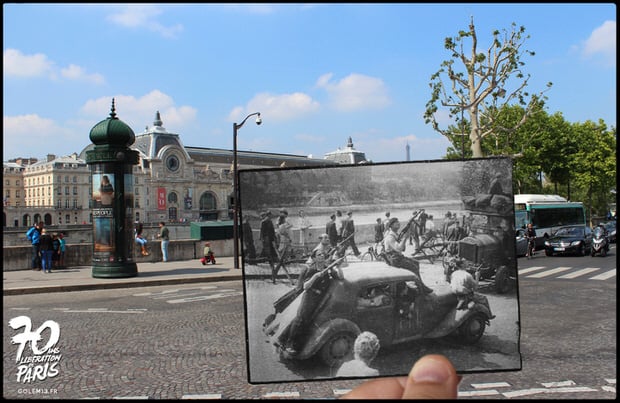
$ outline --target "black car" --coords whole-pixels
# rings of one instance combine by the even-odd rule
[[[592,231],[590,227],[582,225],[578,225],[574,226],[567,226],[561,227],[548,239],[544,243],[546,256],[552,256],[555,254],[576,254],[580,256],[584,256],[590,252],[592,243]]]

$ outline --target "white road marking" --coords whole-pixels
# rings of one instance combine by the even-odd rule
[[[130,309],[123,311],[108,310],[107,308],[90,308],[85,310],[81,310],[63,309],[62,312],[79,313],[121,313],[138,314],[147,312],[147,310],[145,309]]]
[[[172,304],[189,302],[193,302],[212,299],[222,298],[226,297],[243,295],[243,292],[232,290],[222,290],[225,291],[232,291],[228,293],[221,293],[208,295],[196,296],[198,297],[184,298],[165,301]]]
[[[483,396],[498,395],[500,394],[497,390],[491,389],[487,389],[489,390],[469,391],[458,391],[458,397],[466,397]]]
[[[159,295],[175,293],[184,291],[185,290],[190,290],[188,289],[182,289],[174,288],[176,289],[171,289],[158,292],[149,292],[133,294],[133,296],[155,296]],[[208,286],[203,286],[198,289],[213,289],[217,288],[217,286],[211,285],[206,285]],[[197,288],[193,288],[191,289],[195,289]]]
[[[508,387],[512,386],[509,383],[505,382],[497,382],[493,383],[488,383],[472,384],[470,385],[476,389],[493,388],[504,387]]]
[[[529,273],[533,271],[544,269],[547,267],[545,266],[535,266],[537,267],[532,267],[524,269],[520,269],[518,270],[518,274],[525,274]]]
[[[353,389],[333,389],[333,394],[336,396],[342,396],[350,392]]]
[[[218,400],[217,399],[221,400],[223,395],[219,394],[198,394],[196,395],[184,395],[180,398],[183,399],[191,399],[189,400],[196,399],[203,400],[214,399]]]
[[[558,268],[543,271],[543,272],[527,276],[529,278],[538,278],[547,277],[560,272],[572,269],[572,267],[556,267]]]
[[[263,395],[264,398],[274,398],[276,399],[281,398],[285,398],[300,397],[300,396],[299,392],[273,392]]]
[[[616,276],[616,269],[613,269],[611,270],[596,276],[589,278],[591,280],[605,280],[610,278]]]
[[[585,387],[565,387],[561,388],[536,388],[519,390],[501,393],[506,397],[510,398],[542,393],[567,393],[590,392],[595,392],[598,390],[593,388]]]
[[[571,380],[568,380],[566,381],[555,382],[541,383],[544,387],[550,388],[553,387],[558,387],[575,386],[576,384],[575,382]]]
[[[600,270],[597,268],[583,268],[585,269],[578,270],[574,272],[566,274],[562,276],[558,277],[559,278],[566,279],[570,279],[578,277],[589,273],[595,271]]]

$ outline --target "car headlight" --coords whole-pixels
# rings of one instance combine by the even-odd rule
[[[577,246],[582,242],[580,241],[573,241],[572,243],[571,241],[571,246]]]
[[[550,246],[550,242],[548,241],[546,241],[544,242],[545,246]]]

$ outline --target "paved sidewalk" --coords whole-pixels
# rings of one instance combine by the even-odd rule
[[[202,265],[198,259],[183,261],[137,263],[138,273],[137,277],[121,278],[92,278],[92,266],[81,266],[55,270],[51,273],[29,270],[3,271],[3,296],[12,295],[86,290],[151,286],[171,284],[239,280],[243,278],[243,269],[233,269],[234,257],[221,257],[216,260],[216,264]]]
[[[104,289],[142,287],[159,285],[242,280],[245,272],[246,278],[255,278],[268,279],[271,275],[269,264],[247,265],[244,270],[241,262],[239,269],[234,269],[234,257],[218,257],[215,264],[202,265],[198,259],[181,261],[157,262],[138,262],[138,275],[134,277],[122,278],[92,278],[92,266],[81,266],[55,270],[51,273],[29,270],[3,271],[3,296],[12,295]],[[299,273],[299,267],[294,264],[288,267],[290,273],[296,277]],[[279,270],[278,279],[285,278],[284,270]]]

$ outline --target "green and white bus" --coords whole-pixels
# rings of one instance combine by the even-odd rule
[[[561,226],[570,225],[586,225],[586,220],[585,209],[582,202],[572,202],[568,201],[563,197],[556,195],[530,194],[515,194],[514,199],[515,221],[515,229],[524,228],[530,221],[536,231],[537,238],[536,243],[537,247],[541,246],[547,238]]]

